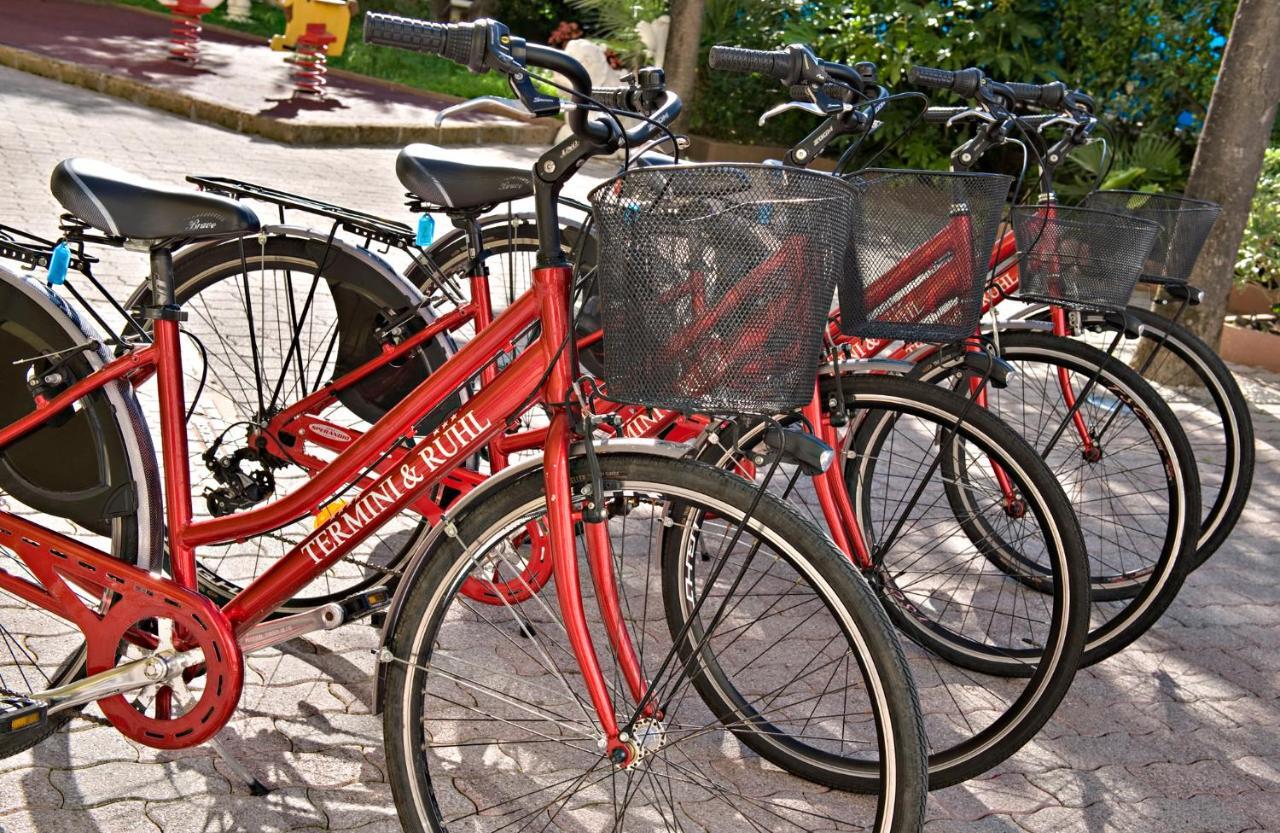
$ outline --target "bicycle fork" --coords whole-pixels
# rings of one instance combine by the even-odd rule
[[[569,454],[572,441],[572,421],[568,408],[575,359],[567,340],[569,332],[568,314],[564,304],[572,274],[568,267],[547,267],[533,271],[543,309],[544,343],[551,366],[543,391],[545,403],[555,403],[544,452],[544,486],[547,498],[547,525],[556,594],[570,644],[605,738],[605,754],[614,765],[624,766],[635,757],[635,751],[622,737],[615,709],[589,629],[584,604],[574,528],[573,497],[570,481]],[[583,523],[589,569],[608,637],[632,696],[638,704],[649,687],[622,616],[606,517],[597,523],[584,518]],[[599,502],[602,496],[591,494],[588,499]]]

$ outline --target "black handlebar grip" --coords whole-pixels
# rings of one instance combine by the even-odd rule
[[[955,71],[919,66],[911,66],[908,71],[908,81],[915,86],[952,91],[964,98],[970,98],[976,95],[984,77],[982,71],[973,67]]]
[[[1046,84],[1032,84],[1011,82],[1005,85],[1011,90],[1018,101],[1040,106],[1049,109],[1060,109],[1066,99],[1067,87],[1061,82],[1053,82]]]
[[[478,31],[473,23],[450,24],[446,30],[446,38],[443,57],[461,65],[467,66],[474,71],[481,71],[484,63],[486,45],[483,31]],[[476,46],[480,47],[477,55]],[[477,43],[477,33],[480,37]]]
[[[928,107],[923,114],[923,122],[930,124],[945,124],[953,117],[962,113],[968,112],[970,108],[962,107]]]
[[[448,25],[391,15],[371,12],[366,14],[363,27],[364,40],[366,43],[440,55],[444,50]]]
[[[786,80],[790,74],[791,56],[785,51],[765,51],[717,45],[711,48],[708,60],[709,67],[713,69],[747,74],[756,73],[771,76],[780,80]]]
[[[632,99],[633,88],[629,86],[613,86],[611,87],[597,87],[592,89],[591,96],[604,108],[631,111],[635,111],[634,103]]]
[[[907,73],[908,82],[914,86],[935,89],[949,90],[954,80],[955,73],[948,70],[919,66],[911,66]]]
[[[477,55],[477,43],[475,36],[478,30],[475,24],[443,24],[392,15],[371,12],[366,14],[363,29],[365,42],[373,44],[438,55],[476,71],[482,71],[484,67],[484,40],[482,31],[478,44],[481,48]]]

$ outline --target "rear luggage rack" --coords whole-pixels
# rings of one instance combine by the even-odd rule
[[[414,245],[415,233],[409,225],[320,200],[230,178],[203,176],[187,176],[188,181],[209,192],[237,199],[247,198],[273,204],[279,207],[281,222],[284,222],[284,211],[290,209],[321,216],[334,221],[345,231],[364,237],[369,241],[406,249]]]
[[[0,259],[15,260],[29,267],[48,268],[56,242],[48,240],[11,226],[0,224]],[[98,262],[97,258],[86,254],[81,250],[72,250],[69,268],[82,273],[90,265]]]

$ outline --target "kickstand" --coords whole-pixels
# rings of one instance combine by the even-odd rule
[[[270,788],[257,779],[247,767],[234,757],[230,751],[220,739],[214,738],[209,742],[214,751],[239,779],[244,782],[253,796],[265,796],[271,792]]]
[[[272,792],[269,788],[253,775],[251,771],[233,755],[220,738],[214,737],[208,743],[214,751],[231,770],[248,788],[251,794],[255,796],[264,796]],[[179,678],[172,681],[174,691],[185,701],[189,703],[194,699],[185,683]]]

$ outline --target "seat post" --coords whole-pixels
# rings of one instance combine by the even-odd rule
[[[172,577],[188,590],[197,587],[194,550],[184,542],[183,536],[192,519],[192,505],[190,467],[188,454],[179,324],[187,316],[176,304],[172,252],[168,242],[155,245],[150,251],[150,277],[152,304],[144,309],[144,316],[153,321],[154,342],[157,352],[156,373],[160,411],[162,454],[166,495],[166,516]]]
[[[149,277],[151,294],[153,305],[160,308],[176,307],[172,251],[168,244],[160,244],[150,249],[150,273]]]

